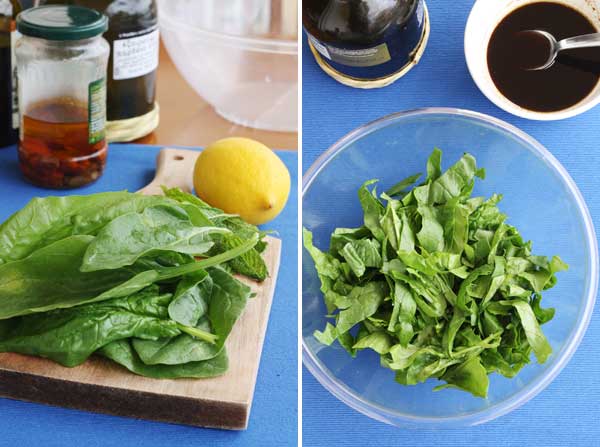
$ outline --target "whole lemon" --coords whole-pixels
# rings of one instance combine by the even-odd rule
[[[209,204],[231,214],[236,214],[249,223],[259,225],[269,221],[276,217],[284,207],[289,195],[291,184],[290,174],[283,162],[267,147],[261,143],[247,138],[226,138],[209,145],[200,154],[195,165],[194,176],[194,187],[199,197]]]

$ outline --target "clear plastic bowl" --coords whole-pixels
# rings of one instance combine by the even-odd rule
[[[366,179],[380,179],[378,190],[382,191],[408,175],[423,171],[428,156],[434,147],[443,149],[443,166],[451,165],[466,151],[475,155],[479,165],[486,168],[487,178],[476,185],[475,194],[489,196],[495,192],[504,194],[501,208],[526,239],[532,239],[535,253],[547,255],[559,254],[570,266],[570,270],[559,274],[557,286],[544,294],[545,306],[557,308],[555,318],[542,327],[555,351],[544,365],[537,364],[534,359],[512,380],[497,374],[491,375],[488,399],[476,398],[465,392],[450,389],[434,392],[432,388],[441,383],[434,380],[415,386],[408,387],[395,383],[393,371],[379,366],[379,355],[369,350],[362,351],[354,360],[336,343],[330,347],[319,344],[312,335],[326,326],[326,311],[319,288],[320,284],[309,255],[303,251],[302,308],[303,363],[315,377],[335,396],[353,408],[377,420],[404,427],[451,427],[480,424],[505,414],[525,403],[546,387],[567,363],[580,343],[591,317],[598,287],[598,249],[594,228],[586,204],[571,177],[555,158],[536,140],[505,122],[473,112],[451,109],[422,109],[388,116],[356,130],[343,138],[319,158],[303,177],[303,225],[314,232],[314,243],[321,248],[327,248],[331,231],[337,227],[356,227],[362,224],[362,213],[356,191]]]
[[[217,112],[227,119],[241,125],[267,130],[292,132],[297,131],[298,114],[297,45],[297,10],[291,7],[294,1],[257,0],[158,0],[160,30],[164,44],[178,70],[197,93],[214,106]]]

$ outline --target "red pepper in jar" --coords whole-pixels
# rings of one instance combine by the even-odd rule
[[[68,188],[81,186],[97,179],[102,173],[106,162],[107,144],[105,139],[90,143],[87,106],[71,98],[58,98],[33,105],[24,113],[22,136],[19,146],[19,162],[24,176],[30,181],[41,186],[55,188]]]

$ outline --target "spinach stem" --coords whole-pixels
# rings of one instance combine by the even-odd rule
[[[254,234],[252,238],[236,247],[215,256],[192,263],[176,267],[168,267],[159,270],[159,281],[166,280],[182,276],[200,270],[220,264],[224,263],[232,259],[236,258],[250,250],[258,243],[259,238],[258,234]]]
[[[218,339],[217,335],[207,332],[197,328],[182,325],[178,323],[178,328],[182,331],[194,337],[205,341],[212,344],[216,343]]]

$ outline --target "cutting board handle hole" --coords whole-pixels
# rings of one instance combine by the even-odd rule
[[[179,161],[184,160],[184,157],[180,155],[177,155],[173,157],[174,160]]]

